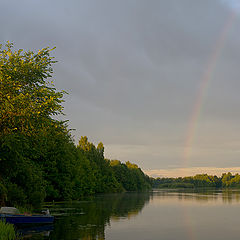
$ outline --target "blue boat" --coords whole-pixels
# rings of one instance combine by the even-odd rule
[[[54,216],[51,216],[48,210],[44,213],[46,214],[20,214],[19,210],[15,208],[11,207],[2,207],[0,210],[0,219],[9,223],[17,225],[20,224],[49,224],[53,223],[54,219]]]

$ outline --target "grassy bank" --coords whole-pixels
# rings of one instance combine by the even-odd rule
[[[6,223],[0,220],[0,240],[14,240],[16,239],[16,235],[15,230],[13,225],[11,224]]]

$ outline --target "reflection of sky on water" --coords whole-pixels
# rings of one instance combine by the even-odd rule
[[[177,203],[183,205],[213,205],[234,204],[240,204],[240,191],[238,190],[234,190],[212,191],[198,192],[188,191],[180,191],[180,192],[176,190],[160,190],[162,191],[157,191],[154,193],[154,197],[152,203],[153,204],[164,204],[169,205]]]
[[[157,239],[164,240],[196,240],[209,239],[214,240],[237,239],[240,234],[238,216],[240,201],[240,191],[236,190],[223,190],[225,191],[207,190],[196,191],[190,190],[158,190],[148,193],[136,193],[108,194],[90,198],[84,201],[49,204],[50,211],[57,216],[54,225],[54,230],[50,232],[50,236],[34,235],[34,240],[73,240],[77,239],[82,240],[94,240],[98,239],[115,240],[129,239],[134,240],[153,240]]]
[[[141,213],[137,215],[132,219],[123,219],[119,222],[111,221],[111,225],[106,228],[105,235],[106,239],[115,239],[113,240],[130,239],[134,240],[141,239],[148,240],[156,239],[171,240],[175,239],[182,240],[196,240],[205,239],[218,240],[238,238],[240,233],[238,221],[238,215],[240,200],[240,191],[209,191],[197,193],[195,192],[173,191],[161,190],[153,193],[153,196],[148,204],[142,209]]]

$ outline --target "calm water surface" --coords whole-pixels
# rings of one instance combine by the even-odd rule
[[[66,203],[68,202],[51,204],[47,205],[56,219],[54,225],[50,226],[42,226],[41,228],[29,229],[20,229],[19,231],[26,235],[24,239],[34,239],[71,240],[84,239],[88,240],[95,239],[120,240],[126,239],[137,240],[141,239],[146,240],[162,239],[165,240],[186,240],[209,239],[213,240],[230,239],[238,239],[240,235],[240,191],[202,191],[198,192],[169,190],[156,190],[150,193],[135,193],[113,194],[102,195],[92,198],[87,198],[78,202]]]

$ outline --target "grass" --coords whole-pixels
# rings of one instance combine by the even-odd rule
[[[32,207],[30,206],[20,206],[16,205],[15,207],[18,209],[21,214],[28,213],[32,213],[33,211]]]
[[[16,233],[14,227],[14,225],[6,223],[5,222],[0,220],[0,240],[15,240],[17,238]]]

